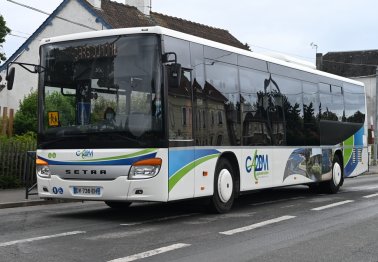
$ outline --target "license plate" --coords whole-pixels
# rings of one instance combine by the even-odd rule
[[[85,195],[96,196],[100,196],[101,194],[101,188],[99,187],[73,187],[73,194],[76,195]]]

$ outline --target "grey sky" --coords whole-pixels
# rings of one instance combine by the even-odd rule
[[[311,41],[318,45],[318,52],[326,53],[332,51],[346,51],[355,50],[378,49],[378,34],[376,33],[378,1],[374,0],[349,1],[343,0],[266,0],[262,1],[252,0],[227,1],[223,0],[191,0],[187,1],[169,0],[152,0],[152,10],[161,13],[228,30],[243,43],[248,43],[255,52],[262,52],[277,51],[310,61],[314,61],[315,51],[310,45]],[[0,0],[0,12],[4,17],[13,34],[27,37],[36,30],[39,25],[45,20],[47,16],[16,5],[5,0]],[[51,13],[63,0],[17,0],[17,1],[43,10]],[[26,39],[13,36],[8,36],[3,48],[8,58]]]

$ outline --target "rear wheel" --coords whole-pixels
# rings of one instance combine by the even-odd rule
[[[105,201],[104,200],[105,204],[114,209],[126,209],[130,206],[132,202],[116,201]]]
[[[227,159],[220,159],[217,166],[215,173],[214,182],[214,193],[211,199],[210,207],[213,212],[219,213],[223,213],[228,212],[231,208],[233,204],[235,196],[235,190],[233,170],[232,166]]]

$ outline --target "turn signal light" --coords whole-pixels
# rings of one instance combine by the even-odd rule
[[[37,158],[36,161],[36,165],[48,165],[48,162]]]

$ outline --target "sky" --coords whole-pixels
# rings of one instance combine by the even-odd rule
[[[190,0],[186,1],[172,0],[152,0],[152,11],[228,30],[233,35],[243,43],[248,43],[252,50],[259,53],[279,52],[314,63],[316,50],[321,53],[360,50],[378,49],[378,35],[377,31],[378,19],[377,13],[378,7],[378,1],[374,0],[279,0],[236,0],[232,1],[222,0]],[[6,41],[3,45],[2,50],[9,58],[17,49],[38,27],[47,17],[46,15],[27,9],[5,0],[0,0],[0,13],[5,18],[7,25],[12,31],[12,35],[7,36]],[[51,13],[63,0],[13,0]],[[316,44],[317,48],[310,43]]]

